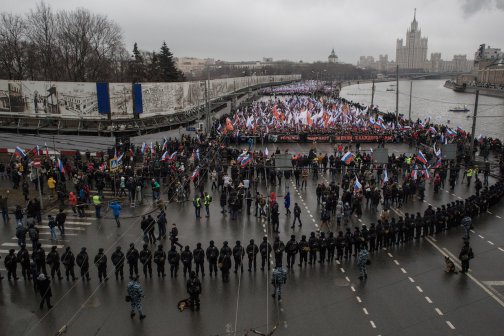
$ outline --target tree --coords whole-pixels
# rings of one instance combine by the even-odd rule
[[[160,81],[160,73],[161,75],[159,60],[157,55],[153,50],[152,54],[147,70],[147,81],[156,82]]]
[[[166,82],[171,82],[182,81],[184,77],[182,73],[177,69],[173,60],[173,55],[167,46],[165,41],[161,47],[159,57],[158,55],[160,74],[160,80]]]
[[[26,23],[21,16],[8,13],[0,13],[0,64],[2,72],[10,79],[23,79],[25,75],[26,55],[25,51],[27,46],[25,41],[26,33]]]
[[[130,63],[130,78],[132,82],[140,82],[145,80],[146,76],[146,71],[145,62],[143,57],[140,51],[139,51],[137,43],[136,42],[134,43],[132,59]]]

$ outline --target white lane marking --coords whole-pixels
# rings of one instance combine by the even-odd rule
[[[353,292],[355,292],[356,291],[354,287],[352,286],[350,287]]]
[[[504,249],[500,247],[498,249],[503,252],[504,252]]]
[[[365,315],[369,315],[369,314],[366,308],[363,308],[363,311]]]
[[[458,195],[456,195],[452,193],[451,195],[456,197]]]
[[[313,217],[312,220],[313,222],[317,222],[316,221]]]
[[[484,239],[484,236],[480,235],[477,235],[482,239]]]
[[[488,215],[489,214],[493,214],[493,213],[487,210]]]
[[[483,283],[489,286],[502,286],[504,285],[504,281],[483,281]]]
[[[501,216],[497,215],[495,216],[499,219],[503,218]]]
[[[403,268],[401,268],[401,271],[405,274],[408,272]]]
[[[310,214],[310,217],[313,218],[313,215]]]
[[[407,278],[411,281],[409,282],[415,283],[415,280],[413,278],[409,277]]]
[[[453,330],[455,330],[455,326],[449,321],[446,321],[447,325]]]
[[[494,243],[490,241],[486,241],[491,245],[494,245]]]
[[[500,305],[504,308],[504,302],[482,283],[478,280],[471,274],[469,273],[465,273],[465,275],[471,279],[474,282],[489,295]],[[450,256],[454,262],[455,263],[460,267],[460,265],[454,255],[451,253],[447,254],[448,250],[446,250],[446,252],[433,242],[427,236],[426,240],[437,250],[443,255],[446,256]]]
[[[397,260],[393,260],[396,265],[400,265],[400,264]]]
[[[428,303],[432,304],[433,303],[431,299],[427,296],[425,298]]]
[[[345,273],[345,270],[342,268],[340,268],[341,272],[344,273]]]
[[[336,264],[340,265],[340,261],[338,260],[336,260]]]
[[[420,286],[416,286],[417,290],[421,293],[423,293],[423,290]]]
[[[444,315],[442,311],[438,308],[436,306],[435,311],[441,316],[443,316]]]
[[[363,221],[359,218],[358,221],[361,222]]]
[[[349,282],[350,282],[350,280],[348,276],[344,278]]]
[[[375,324],[371,319],[370,323],[372,327],[372,328],[376,328],[376,325]]]
[[[48,244],[42,244],[42,248],[49,249],[51,249],[52,246],[57,246],[58,250],[59,249],[64,247],[64,245]],[[14,243],[6,242],[1,244],[3,246],[14,247],[18,247],[20,246],[16,243]]]
[[[474,230],[470,230],[471,233],[475,233],[475,231]]]
[[[393,255],[390,253],[388,253],[388,256],[392,258],[393,258]]]
[[[463,199],[463,198],[459,196],[456,197],[461,200]]]
[[[425,203],[427,203],[427,201],[425,200],[422,201]]]
[[[357,301],[360,303],[362,303],[362,301],[359,296],[356,296]]]
[[[310,214],[311,213],[310,210],[307,210],[307,213]]]
[[[449,191],[447,190],[444,191],[447,193],[449,193]]]

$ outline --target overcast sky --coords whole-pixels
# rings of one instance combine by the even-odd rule
[[[80,6],[113,19],[122,27],[125,41],[129,51],[136,40],[142,50],[157,50],[164,39],[176,57],[188,56],[235,61],[242,60],[261,60],[263,56],[296,61],[326,61],[332,47],[341,61],[355,64],[361,55],[389,54],[389,60],[395,60],[396,38],[404,38],[413,17],[413,10],[417,7],[417,19],[423,35],[428,37],[428,58],[431,52],[442,52],[442,59],[451,59],[454,54],[467,54],[471,60],[477,48],[482,42],[504,49],[504,0],[340,0],[84,0],[45,0],[53,9],[74,9]],[[35,7],[36,1],[0,0],[1,11],[24,13]]]

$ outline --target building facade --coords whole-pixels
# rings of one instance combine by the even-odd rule
[[[427,58],[428,40],[426,37],[422,37],[421,31],[418,27],[418,23],[416,20],[416,9],[415,12],[414,17],[410,27],[407,31],[405,45],[403,39],[397,39],[396,46],[396,62],[399,66],[400,69],[424,69]]]
[[[335,53],[334,49],[333,48],[329,56],[328,57],[328,63],[338,63],[338,57]]]

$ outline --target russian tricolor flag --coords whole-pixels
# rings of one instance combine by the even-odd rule
[[[425,165],[427,162],[427,160],[424,155],[421,151],[421,150],[418,151],[417,160],[421,162]]]
[[[166,151],[162,154],[161,158],[161,162],[162,161],[166,160],[168,156],[168,152]]]
[[[424,177],[427,179],[431,178],[430,177],[430,175],[426,166],[424,165],[423,164],[423,169]]]
[[[194,171],[192,175],[191,176],[191,180],[194,181],[199,175],[199,169],[201,168],[197,167]]]
[[[65,173],[64,167],[60,159],[59,158],[57,159],[58,167],[61,173]]]
[[[169,160],[171,161],[176,159],[177,155],[177,151],[173,152],[169,157],[168,160]]]
[[[146,145],[145,141],[142,145],[141,149],[141,153],[144,154],[145,154]]]
[[[357,177],[356,175],[355,177],[354,188],[354,192],[358,192],[362,187],[362,186]]]
[[[241,162],[241,168],[243,168],[252,161],[252,156],[250,155],[248,155],[244,157]]]
[[[26,158],[26,154],[24,153],[24,149],[23,151],[19,146],[16,146],[15,150],[15,154],[20,157],[25,158]]]
[[[354,154],[350,152],[348,152],[342,157],[341,161],[345,162],[346,165],[347,163],[347,165],[351,163],[352,162],[354,158]]]

